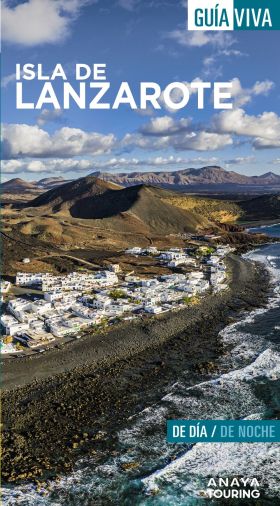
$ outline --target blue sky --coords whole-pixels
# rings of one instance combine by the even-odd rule
[[[94,170],[114,171],[171,170],[214,164],[245,174],[260,174],[270,171],[280,173],[280,103],[279,32],[268,31],[220,32],[188,32],[186,28],[186,4],[177,0],[48,0],[6,1],[3,7],[2,117],[3,125],[3,180],[13,177],[21,177],[31,180],[49,176],[62,175],[67,178],[86,175]],[[203,112],[196,109],[196,97],[192,96],[186,108],[175,113],[163,107],[161,111],[148,110],[146,114],[123,105],[117,110],[80,110],[74,106],[69,110],[56,112],[49,106],[40,111],[15,110],[15,63],[42,63],[46,73],[51,72],[57,63],[62,63],[74,86],[74,68],[77,63],[107,63],[107,79],[112,83],[109,98],[113,97],[122,81],[128,81],[136,96],[141,81],[156,81],[163,88],[172,81],[190,82],[195,79],[206,81],[233,81],[234,110],[230,111],[214,111],[209,92]],[[37,102],[43,82],[25,81],[24,86],[27,97]]]

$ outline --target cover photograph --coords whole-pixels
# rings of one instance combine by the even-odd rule
[[[1,0],[1,227],[0,232],[1,494],[0,504],[9,506],[280,506],[280,5],[278,0]]]

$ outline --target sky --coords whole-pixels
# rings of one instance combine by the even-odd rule
[[[66,178],[81,177],[97,170],[109,172],[160,171],[180,170],[191,167],[197,168],[207,165],[216,165],[248,175],[259,175],[270,171],[280,174],[280,94],[279,31],[189,32],[186,25],[186,0],[4,0],[2,11],[3,50],[2,73],[2,182],[16,176],[29,180],[37,180],[45,177],[62,176]],[[56,64],[61,62],[71,83],[77,85],[74,80],[76,63],[105,63],[107,80],[112,84],[107,99],[113,101],[122,81],[128,81],[137,101],[139,101],[139,82],[144,81],[155,81],[164,89],[171,81],[190,82],[195,80],[232,82],[233,110],[216,111],[213,107],[212,91],[207,91],[204,111],[196,108],[197,97],[192,93],[188,106],[176,112],[169,110],[163,102],[161,110],[133,110],[124,104],[117,110],[82,110],[73,104],[69,110],[55,110],[47,104],[40,110],[20,110],[16,108],[16,63],[41,63],[45,74],[51,74]],[[36,103],[42,87],[42,81],[24,81],[24,97]],[[60,83],[55,83],[60,98]]]

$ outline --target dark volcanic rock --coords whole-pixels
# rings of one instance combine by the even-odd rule
[[[32,360],[19,360],[16,372],[13,360],[4,366],[3,421],[3,482],[14,482],[39,479],[45,480],[70,470],[77,459],[82,455],[90,455],[100,463],[115,450],[116,434],[119,429],[125,427],[128,419],[136,410],[140,410],[161,398],[168,386],[186,369],[191,370],[190,385],[198,378],[206,378],[215,371],[217,358],[225,351],[217,333],[241,310],[248,309],[265,303],[269,284],[267,274],[250,263],[233,256],[229,261],[232,280],[231,290],[219,295],[205,297],[200,305],[156,318],[122,325],[103,335],[90,336],[60,350],[55,350]],[[22,385],[21,389],[16,387],[18,380]],[[34,382],[34,376],[41,378]]]

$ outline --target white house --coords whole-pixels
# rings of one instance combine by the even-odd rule
[[[31,308],[33,312],[40,315],[44,315],[47,312],[52,309],[52,305],[50,301],[48,301],[40,299],[41,300],[37,300],[31,303]]]
[[[44,299],[47,301],[52,303],[52,302],[60,300],[63,298],[63,292],[59,291],[51,291],[49,292],[45,292],[44,295]]]
[[[181,257],[175,258],[169,262],[168,263],[167,265],[170,267],[175,267],[179,265],[195,265],[196,263],[195,259],[182,255]]]
[[[159,281],[157,279],[153,278],[149,279],[143,279],[141,283],[143,287],[153,287],[159,285]]]
[[[0,293],[3,294],[4,294],[8,293],[11,287],[11,283],[8,281],[1,280],[0,283]]]
[[[119,273],[121,269],[120,270],[120,265],[118,264],[112,264],[109,266],[109,270],[115,273]]]
[[[161,314],[159,313],[163,312],[163,308],[161,306],[157,306],[150,304],[152,305],[145,305],[145,312],[155,314]]]
[[[158,254],[158,249],[155,247],[149,246],[151,247],[145,248],[147,249],[145,251],[149,254],[154,255]]]
[[[96,299],[93,299],[90,305],[90,307],[97,309],[104,309],[108,308],[111,304],[111,300],[110,297],[106,296],[96,296]]]
[[[40,285],[42,282],[42,273],[34,273],[18,272],[16,276],[16,285],[21,286],[25,286]]]
[[[220,261],[220,257],[216,255],[211,255],[209,259],[206,261],[207,265],[214,265],[214,266],[218,264]]]
[[[19,323],[13,316],[9,315],[2,315],[0,319],[0,322],[3,328],[6,335],[10,335],[13,336],[29,328],[29,324],[27,323]]]
[[[127,249],[125,252],[125,254],[134,255],[140,255],[142,252],[143,251],[142,248],[138,247],[132,247],[134,248]]]

